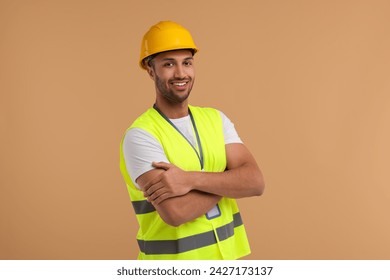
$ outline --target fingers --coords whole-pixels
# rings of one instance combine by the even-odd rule
[[[151,201],[152,205],[156,206],[158,205],[167,199],[173,197],[173,196],[166,193],[166,194],[161,195],[155,199],[156,200]]]
[[[159,175],[155,177],[144,185],[142,188],[142,189],[144,192],[149,191],[150,188],[158,183],[162,181],[164,174],[165,173],[163,173],[159,174]]]
[[[165,172],[162,172],[144,185],[142,188],[144,195],[147,199],[150,202],[154,205],[156,205],[167,199],[175,196],[182,195],[181,191],[181,186],[175,181],[179,178],[178,173],[181,169],[176,168],[175,165],[169,163],[163,162],[153,162],[152,165],[155,169],[165,170]]]
[[[161,169],[168,170],[172,165],[170,163],[162,162],[152,162],[152,166],[156,168]]]
[[[147,189],[144,190],[144,195],[145,197],[149,197],[155,193],[155,192],[164,187],[164,184],[160,181],[152,185]]]
[[[147,191],[150,187],[156,184],[162,180],[164,175],[162,172],[161,174],[155,177],[151,180],[148,182],[142,187],[143,191]],[[168,163],[162,162],[152,162],[152,166],[156,168],[157,169],[161,169],[168,170],[172,165]]]
[[[173,196],[171,193],[163,191],[165,190],[163,189],[159,189],[151,195],[147,197],[147,200],[153,204],[153,205],[157,205],[166,199],[167,199]]]
[[[144,192],[144,196],[146,197],[147,201],[152,203],[153,205],[157,205],[163,201],[168,198],[173,197],[173,195],[169,190],[169,189],[164,188],[164,185],[160,182],[156,184],[149,188],[149,190]]]

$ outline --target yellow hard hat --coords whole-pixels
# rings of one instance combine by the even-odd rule
[[[195,54],[198,50],[195,44],[189,31],[180,25],[174,22],[170,21],[161,21],[155,25],[154,24],[144,36],[141,45],[141,50],[139,63],[142,69],[146,69],[143,63],[143,60],[148,57],[155,54],[166,51],[182,49],[192,49]]]

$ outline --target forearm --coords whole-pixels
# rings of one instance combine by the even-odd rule
[[[160,202],[155,201],[149,197],[147,197],[148,199],[153,205],[163,220],[168,224],[174,226],[178,226],[184,223],[195,219],[206,213],[218,203],[221,197],[217,195],[203,192],[196,190],[186,192],[184,195],[173,196]],[[161,169],[154,169],[140,176],[137,181],[143,191],[148,188],[149,182],[166,172]]]
[[[182,224],[193,220],[205,214],[217,204],[221,198],[220,196],[212,194],[202,192],[194,190],[186,194],[186,195],[169,198],[158,204],[154,205],[160,216],[167,224],[174,226],[178,226]]]
[[[206,172],[200,173],[193,172],[191,175],[193,184],[191,189],[195,189],[206,192],[215,194],[226,197],[234,198],[238,198],[261,195],[264,190],[264,183],[263,176],[254,158],[247,148],[242,144],[226,144],[227,169],[225,172],[215,173],[210,173]]]
[[[263,193],[264,185],[263,178],[261,172],[257,166],[249,163],[230,170],[226,170],[225,172],[188,172],[189,179],[192,183],[192,189],[214,194],[221,196],[233,198],[238,198],[254,196],[258,196]]]
[[[209,172],[187,171],[182,170],[174,165],[162,162],[156,163],[154,161],[153,165],[160,174],[144,185],[144,192],[145,196],[156,205],[169,198],[182,196],[193,190],[200,191],[224,197],[237,198],[262,195],[264,188],[264,183],[262,174],[255,160],[244,145],[240,144],[232,144],[226,145],[227,163],[227,169],[223,172]]]

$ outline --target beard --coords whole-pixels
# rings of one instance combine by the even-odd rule
[[[186,90],[180,91],[176,91],[168,87],[167,84],[156,75],[156,86],[158,90],[168,103],[175,104],[181,103],[186,100],[189,96],[193,86],[193,82],[194,80],[190,78],[182,79],[174,79],[175,82],[186,81],[188,82],[188,87]],[[168,80],[168,84],[172,84],[170,83],[174,80]]]

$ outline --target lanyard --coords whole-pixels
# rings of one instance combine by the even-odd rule
[[[158,107],[154,103],[153,107],[172,127],[175,128],[190,145],[193,149],[198,157],[200,164],[202,172],[204,168],[204,163],[202,147],[198,131],[192,114],[189,108],[188,109],[189,115],[195,132],[196,138],[197,143],[199,148],[199,153],[197,150],[191,143],[184,135],[173,123],[162,111],[160,111]]]

